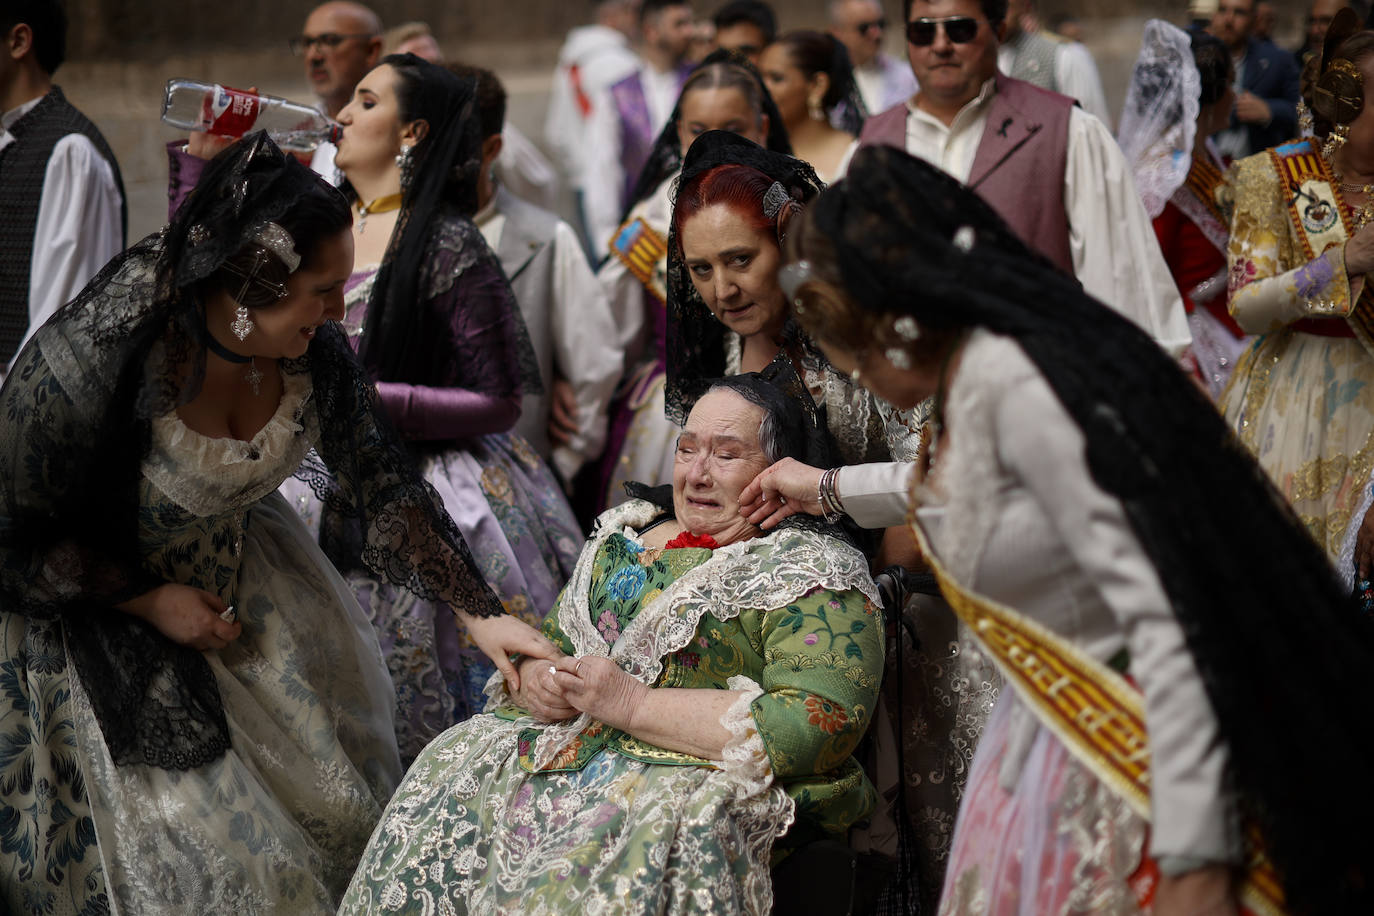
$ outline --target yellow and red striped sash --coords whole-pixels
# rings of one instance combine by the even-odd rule
[[[1216,192],[1225,182],[1225,176],[1219,167],[1208,158],[1195,158],[1185,181],[1185,185],[1216,219],[1223,226],[1227,226],[1229,222],[1225,216],[1216,198]]]
[[[1344,201],[1339,186],[1326,161],[1318,152],[1310,138],[1281,145],[1267,151],[1281,185],[1288,197],[1287,208],[1295,235],[1302,245],[1305,261],[1310,261],[1335,246],[1343,243],[1354,234],[1351,209]],[[1374,353],[1374,291],[1368,282],[1346,320],[1356,336],[1370,353]]]
[[[637,217],[628,221],[618,230],[611,243],[611,252],[644,287],[653,296],[661,303],[666,305],[666,279],[665,258],[667,250],[667,241],[641,218]]]
[[[1151,821],[1149,743],[1142,695],[1125,677],[1025,615],[964,588],[942,567],[913,516],[910,526],[923,556],[938,581],[943,596],[992,657],[1021,700],[1082,764],[1121,798],[1146,822]],[[1242,912],[1251,916],[1281,916],[1285,913],[1282,886],[1254,831],[1247,833],[1247,860],[1239,897]],[[1150,907],[1158,881],[1158,866],[1147,858],[1130,882],[1143,909]]]

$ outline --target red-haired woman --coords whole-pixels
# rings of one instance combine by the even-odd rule
[[[778,279],[782,241],[790,219],[821,190],[814,170],[800,159],[766,150],[737,135],[719,131],[703,134],[689,149],[678,185],[668,244],[667,415],[678,424],[711,378],[760,370],[785,353],[818,405],[824,403],[827,423],[844,464],[913,459],[919,444],[920,410],[900,412],[833,370],[796,324]]]

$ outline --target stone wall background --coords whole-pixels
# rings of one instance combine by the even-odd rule
[[[56,76],[71,100],[97,123],[118,156],[129,197],[131,241],[158,229],[166,220],[166,143],[178,134],[158,121],[163,88],[168,78],[185,77],[238,86],[257,85],[262,92],[312,102],[300,60],[289,53],[286,39],[298,33],[315,0],[231,0],[215,3],[204,0],[69,0],[70,30],[67,61]],[[563,34],[589,16],[589,0],[400,0],[372,4],[388,25],[416,19],[430,23],[448,57],[493,69],[503,80],[510,96],[508,119],[540,145],[550,77]],[[1041,0],[1044,19],[1063,11],[1077,15],[1084,26],[1085,40],[1097,59],[1109,105],[1119,111],[1145,19],[1156,15],[1182,24],[1186,19],[1186,0],[1146,4],[1117,0]],[[826,0],[774,0],[782,28],[824,27]],[[1300,36],[1306,4],[1291,4],[1281,12],[1279,43],[1295,44]],[[895,24],[901,21],[901,0],[886,0],[890,54],[905,56],[905,44]],[[698,2],[699,13],[706,15],[718,4]]]

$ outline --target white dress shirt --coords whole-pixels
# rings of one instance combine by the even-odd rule
[[[1105,124],[1112,123],[1098,69],[1090,51],[1080,42],[1056,40],[1054,71],[1055,90],[1078,101],[1083,110],[1097,117]],[[1016,49],[1004,43],[998,50],[998,68],[1004,73],[1013,73],[1016,59]]]
[[[553,77],[544,129],[545,141],[560,163],[564,173],[580,188],[584,166],[588,127],[593,105],[609,86],[632,73],[640,62],[623,33],[607,26],[590,25],[571,30],[559,53],[558,67]],[[576,84],[572,76],[576,68]]]
[[[591,271],[576,232],[560,219],[555,230],[552,281],[545,302],[517,301],[527,323],[547,326],[552,354],[537,354],[541,367],[551,364],[574,388],[578,429],[568,444],[553,447],[550,458],[564,480],[571,481],[583,463],[599,456],[605,443],[608,407],[621,374],[621,358],[607,300],[595,274]],[[521,418],[515,429],[533,442],[546,441],[553,379],[545,376],[543,395],[526,395]],[[492,202],[473,218],[493,252],[499,251],[508,217]],[[531,423],[541,424],[544,430],[523,430]]]
[[[29,324],[24,343],[59,307],[74,298],[90,280],[123,246],[122,200],[112,167],[85,135],[73,132],[56,142],[46,168],[34,234],[30,271]],[[8,129],[37,105],[41,97],[0,115],[0,150],[17,140]]]
[[[593,101],[593,113],[587,127],[586,156],[581,184],[584,194],[584,208],[592,249],[599,260],[608,254],[610,240],[620,225],[620,218],[627,203],[621,199],[627,176],[622,161],[622,129],[618,110],[608,87]],[[654,135],[661,131],[675,107],[679,91],[679,74],[675,69],[662,74],[645,64],[639,71]]]
[[[909,99],[917,90],[917,82],[907,61],[890,57],[880,51],[867,66],[854,68],[853,73],[860,96],[869,114],[877,114]]]
[[[1136,191],[1130,168],[1114,138],[1100,120],[1075,106],[1069,120],[1063,193],[1074,272],[1087,292],[1137,323],[1173,356],[1180,357],[1192,341],[1183,303],[1162,256],[1150,219]],[[967,181],[984,129],[996,82],[989,78],[978,96],[959,111],[949,127],[909,102],[906,126],[907,151],[937,166],[960,181]]]

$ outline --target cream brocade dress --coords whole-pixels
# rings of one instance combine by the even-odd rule
[[[242,635],[224,649],[205,652],[227,720],[231,749],[206,765],[184,770],[113,762],[84,685],[66,654],[60,625],[0,608],[0,692],[16,701],[0,707],[0,746],[25,752],[0,759],[0,810],[23,814],[1,820],[0,912],[163,914],[332,914],[383,807],[402,775],[393,726],[394,693],[375,635],[352,592],[276,489],[319,437],[310,375],[283,371],[284,396],[270,421],[250,441],[200,436],[172,413],[153,421],[150,451],[142,466],[139,548],[147,570],[167,580],[210,590],[236,608]],[[27,677],[12,663],[42,644],[49,658]],[[213,535],[227,515],[237,536],[227,540]]]
[[[1347,278],[1343,246],[1334,247],[1308,262],[1291,220],[1284,189],[1267,152],[1241,160],[1233,177],[1235,205],[1228,255],[1230,311],[1245,331],[1261,335],[1244,354],[1218,403],[1227,420],[1325,550],[1347,585],[1352,584],[1355,534],[1371,502],[1369,485],[1374,456],[1374,357],[1357,338],[1309,333],[1292,327],[1294,322],[1313,318],[1342,328],[1362,289]]]

